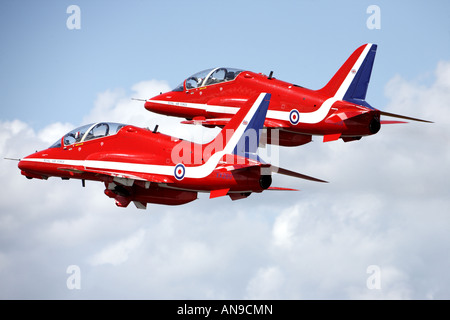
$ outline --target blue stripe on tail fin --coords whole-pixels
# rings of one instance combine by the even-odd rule
[[[328,97],[334,97],[338,100],[342,100],[368,107],[373,109],[365,100],[368,86],[377,49],[377,45],[369,43],[358,47],[345,62],[326,85],[321,89],[317,90],[318,93]]]
[[[256,99],[255,104],[259,103],[258,109],[250,120],[249,120],[246,128],[236,145],[233,151],[233,154],[246,157],[249,157],[249,154],[256,154],[259,144],[260,137],[261,133],[265,120],[271,97],[272,94],[266,93],[264,94],[260,94],[258,98]]]

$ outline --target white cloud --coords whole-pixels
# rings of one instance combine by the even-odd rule
[[[105,264],[119,265],[127,261],[130,254],[134,251],[141,245],[144,239],[145,234],[145,230],[141,229],[135,233],[123,240],[121,240],[101,250],[101,252],[95,254],[89,259],[90,263],[94,266]]]
[[[217,130],[208,130],[201,126],[196,126],[180,124],[183,119],[164,116],[147,111],[144,107],[144,101],[131,100],[132,98],[139,99],[148,99],[162,92],[170,91],[171,89],[166,81],[152,80],[140,82],[132,86],[131,93],[127,93],[123,89],[107,90],[105,92],[99,93],[90,114],[84,117],[84,123],[107,121],[131,124],[140,127],[146,127],[153,129],[157,124],[159,127],[159,131],[172,136],[181,138],[196,142],[209,141],[217,134]]]
[[[135,84],[131,89],[131,93],[128,93],[123,89],[108,90],[97,95],[97,99],[94,103],[94,107],[88,115],[84,117],[84,123],[107,121],[127,123],[139,126],[144,126],[149,125],[149,120],[152,118],[151,113],[145,110],[143,101],[132,100],[132,98],[141,99],[146,99],[157,94],[161,91],[168,91],[170,89],[166,81],[160,81],[152,80],[150,81],[145,81]]]
[[[389,299],[393,300],[408,299],[414,299],[411,284],[412,281],[404,271],[399,270],[393,266],[379,266],[380,274],[380,288],[371,288],[366,285],[366,287],[356,289],[356,287],[348,289],[349,295],[352,299],[382,299],[386,300]],[[427,295],[423,295],[420,299],[427,299]],[[370,272],[366,277],[371,277]]]
[[[27,126],[27,124],[19,120],[0,122],[0,153],[6,157],[13,157],[17,158],[20,155],[14,154],[18,148],[21,148],[24,143],[29,139],[35,139],[34,136],[35,134],[33,130]]]
[[[296,228],[298,227],[298,223],[300,223],[298,215],[299,215],[299,211],[296,205],[292,210],[285,210],[282,214],[278,216],[274,224],[272,233],[273,231],[274,244],[281,247],[286,248],[291,248],[295,240]]]
[[[246,298],[251,300],[272,299],[280,299],[284,296],[282,292],[283,285],[285,281],[284,277],[281,271],[278,267],[273,267],[269,267],[261,268],[257,271],[255,276],[250,280],[246,289],[247,293]]]
[[[446,104],[450,99],[450,61],[440,61],[434,72],[435,81],[431,85],[427,86],[417,82],[409,81],[398,75],[391,79],[387,84],[385,88],[385,93],[390,101],[387,107],[391,112],[420,117],[434,121],[439,124],[448,119],[447,115],[450,115],[450,111]]]
[[[76,127],[73,124],[69,123],[64,123],[56,122],[58,123],[54,123],[47,126],[37,133],[38,138],[49,146],[55,142],[59,139],[66,133],[70,131]]]

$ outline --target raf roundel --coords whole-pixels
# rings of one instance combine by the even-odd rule
[[[185,174],[185,167],[182,163],[176,165],[174,171],[174,175],[177,180],[182,180],[184,178]]]
[[[298,124],[300,118],[300,114],[299,114],[298,110],[294,109],[290,111],[289,117],[289,121],[294,125]]]

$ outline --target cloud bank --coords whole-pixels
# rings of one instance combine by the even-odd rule
[[[0,297],[28,299],[260,299],[448,299],[450,295],[449,257],[450,245],[449,149],[450,62],[439,62],[429,85],[397,76],[387,82],[385,94],[390,101],[384,110],[433,120],[435,124],[414,124],[384,126],[377,135],[349,143],[340,141],[324,144],[318,140],[301,148],[280,148],[280,165],[331,181],[328,185],[296,180],[290,177],[274,176],[274,185],[301,188],[301,192],[266,192],[233,202],[229,198],[208,199],[207,195],[200,195],[198,200],[180,207],[149,205],[147,210],[116,208],[112,200],[103,195],[103,184],[88,181],[83,189],[79,181],[64,181],[54,178],[47,181],[28,180],[20,175],[16,162],[2,160],[0,176],[7,184],[0,196]],[[130,91],[115,88],[99,94],[84,122],[115,121],[153,127],[157,122],[164,133],[195,140],[214,137],[214,130],[179,125],[179,120],[149,113],[131,97],[146,98],[170,89],[165,81],[150,80],[135,84]],[[0,123],[0,153],[5,157],[20,157],[46,147],[72,128],[82,124],[54,123],[39,131],[19,120]],[[66,271],[69,265],[79,266],[81,289],[69,289],[66,284],[69,275]],[[367,281],[377,276],[380,287],[370,289]],[[378,266],[379,274],[372,274],[370,266]]]

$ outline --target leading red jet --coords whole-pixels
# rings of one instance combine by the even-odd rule
[[[383,112],[372,107],[365,100],[377,48],[376,44],[366,44],[356,49],[327,84],[321,90],[312,90],[290,83],[274,79],[272,72],[268,75],[232,68],[215,68],[202,71],[189,77],[173,90],[146,100],[145,106],[147,110],[166,115],[187,118],[183,123],[200,124],[207,126],[224,126],[237,111],[253,96],[261,92],[270,92],[272,97],[264,127],[281,130],[277,131],[268,130],[268,142],[284,146],[297,146],[310,142],[313,135],[323,136],[323,142],[332,141],[341,138],[346,142],[377,133],[383,123],[399,123],[403,121],[381,121],[379,116],[386,116],[425,122],[429,121]]]
[[[125,124],[103,122],[87,125],[70,131],[49,148],[21,159],[18,165],[22,174],[29,178],[46,179],[53,176],[65,179],[81,179],[84,187],[84,180],[104,181],[106,196],[115,199],[117,207],[126,207],[132,200],[137,208],[146,208],[147,203],[178,205],[190,202],[197,199],[197,192],[210,192],[210,198],[229,195],[232,200],[244,198],[254,192],[261,192],[266,189],[293,190],[284,188],[270,188],[272,180],[270,173],[274,172],[310,180],[324,182],[324,181],[267,164],[261,161],[256,153],[271,95],[262,93],[243,106],[221,131],[214,140],[205,144],[196,144],[160,133],[156,129],[152,131]]]

